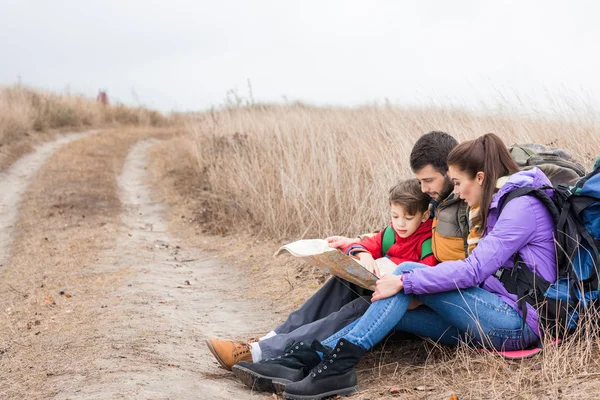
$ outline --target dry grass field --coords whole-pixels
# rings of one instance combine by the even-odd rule
[[[118,104],[105,106],[91,99],[76,95],[56,94],[26,87],[13,85],[4,87],[0,86],[0,170],[9,165],[24,154],[32,150],[35,145],[54,138],[56,133],[68,130],[82,130],[95,128],[121,126],[163,126],[168,124],[168,119],[158,112],[142,108],[133,108]]]
[[[368,229],[379,228],[387,222],[386,190],[398,180],[412,176],[407,160],[413,144],[420,135],[432,130],[445,130],[461,141],[489,132],[498,133],[508,145],[517,142],[534,142],[565,148],[589,168],[600,154],[600,133],[597,123],[590,118],[520,117],[507,114],[478,114],[449,109],[406,109],[390,107],[366,107],[353,109],[317,108],[301,105],[289,106],[260,106],[230,109],[197,115],[189,122],[190,138],[179,144],[188,156],[195,159],[194,171],[206,195],[207,209],[204,218],[221,230],[251,229],[253,233],[277,239],[323,236],[333,234],[354,235]]]
[[[535,142],[566,149],[589,169],[600,153],[600,129],[592,116],[535,115],[527,117],[499,111],[479,113],[448,109],[406,109],[391,107],[319,108],[296,105],[233,108],[193,115],[188,123],[189,136],[166,142],[154,150],[162,156],[155,169],[171,192],[164,197],[181,213],[180,230],[191,225],[197,234],[214,233],[222,245],[221,253],[252,277],[254,284],[245,295],[260,297],[270,294],[278,299],[279,310],[291,310],[318,287],[324,278],[317,271],[289,258],[270,258],[273,251],[285,241],[338,234],[353,235],[380,227],[387,222],[386,190],[398,179],[412,176],[407,162],[411,146],[422,133],[443,129],[462,141],[489,132],[498,133],[508,145],[517,142]],[[595,324],[588,324],[565,344],[547,349],[543,354],[532,359],[513,362],[467,348],[449,349],[427,342],[405,342],[399,346],[396,338],[375,349],[360,366],[362,390],[356,399],[391,398],[445,398],[454,392],[461,398],[585,398],[600,390],[597,372],[600,365],[600,345]]]
[[[100,105],[89,99],[13,87],[0,89],[0,334],[0,398],[63,399],[89,398],[186,399],[273,398],[270,394],[251,392],[216,365],[203,342],[209,335],[245,339],[264,334],[315,291],[328,276],[292,257],[271,257],[284,241],[335,234],[351,235],[378,228],[387,222],[386,190],[400,178],[409,177],[408,154],[418,136],[431,130],[445,130],[461,140],[496,131],[507,143],[531,141],[567,149],[589,168],[600,153],[600,132],[593,114],[557,113],[527,117],[499,110],[479,114],[456,109],[405,109],[389,106],[350,108],[321,108],[302,105],[232,107],[172,119],[144,109]],[[513,362],[468,347],[448,348],[426,341],[394,335],[371,352],[359,366],[360,391],[353,399],[447,399],[454,393],[461,399],[589,398],[599,391],[600,344],[596,324],[590,322],[566,342],[531,359]],[[72,131],[89,131],[73,135],[63,134]]]

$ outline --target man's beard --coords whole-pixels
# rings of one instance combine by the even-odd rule
[[[454,185],[450,179],[447,175],[444,175],[444,185],[440,194],[440,197],[439,201],[442,201],[446,199],[452,192],[454,188]]]

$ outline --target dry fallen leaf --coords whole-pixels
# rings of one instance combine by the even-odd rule
[[[66,298],[70,298],[73,296],[71,294],[67,293],[65,295]]]

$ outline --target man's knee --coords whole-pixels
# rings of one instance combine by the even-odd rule
[[[426,265],[414,262],[405,262],[400,264],[399,264],[393,272],[394,275],[401,275],[403,271],[408,271],[420,268],[428,267]]]

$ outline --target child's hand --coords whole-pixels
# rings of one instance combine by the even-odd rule
[[[338,248],[340,249],[346,247],[351,244],[356,242],[356,239],[349,238],[342,236],[332,236],[325,239],[327,242],[329,247],[334,248]]]
[[[376,263],[374,259],[370,253],[366,252],[360,252],[358,255],[361,265],[362,265],[372,273],[376,275],[379,279],[380,275],[380,272]]]

